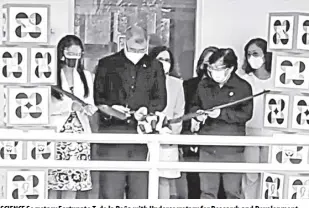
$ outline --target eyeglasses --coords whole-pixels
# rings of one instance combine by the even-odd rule
[[[147,53],[147,48],[142,49],[128,48],[130,47],[127,48],[128,52],[137,53]]]
[[[227,67],[225,65],[219,66],[208,65],[208,69],[210,72],[215,71],[225,71]]]
[[[77,58],[81,58],[81,57],[83,54],[83,52],[80,53],[70,52],[66,50],[64,50],[64,55],[68,58],[73,58],[71,57]]]
[[[170,59],[166,59],[159,57],[158,60],[161,61],[171,63],[171,60]]]
[[[254,52],[255,53],[249,53],[248,52],[247,57],[251,57],[251,56],[255,57],[259,57],[262,56],[258,53]]]

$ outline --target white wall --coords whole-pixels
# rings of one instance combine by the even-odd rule
[[[51,9],[51,17],[50,15],[51,20],[50,25],[51,23],[51,28],[53,32],[51,35],[50,44],[55,46],[60,39],[60,38],[69,33],[74,33],[74,0],[0,0],[0,8],[2,8],[2,5],[8,3],[29,4],[49,4]],[[0,27],[2,23],[2,15],[0,15]]]
[[[50,45],[56,45],[61,38],[67,34],[74,34],[74,0],[0,0],[0,8],[2,8],[2,5],[7,3],[30,4],[49,4],[51,9],[51,14],[50,19],[51,17],[50,25],[51,23],[51,29],[53,32],[50,37]],[[3,106],[3,87],[4,86],[0,85],[0,106]],[[2,26],[2,14],[0,9],[0,44],[1,46],[2,32],[1,30]],[[3,110],[4,109],[0,108],[0,127],[3,123]]]
[[[197,56],[201,53],[202,49],[210,45],[221,47],[232,47],[240,58],[243,59],[243,47],[249,40],[255,37],[259,37],[267,39],[268,21],[268,14],[271,12],[309,12],[309,0],[215,0],[198,0],[203,11],[199,14],[197,21],[201,20],[203,24],[199,24],[201,33],[199,39],[201,43],[197,43]]]

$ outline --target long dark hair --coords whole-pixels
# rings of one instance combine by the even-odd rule
[[[76,36],[74,35],[67,35],[60,40],[57,46],[57,87],[62,88],[61,72],[62,68],[66,65],[65,61],[61,59],[64,57],[64,52],[65,48],[67,48],[73,45],[77,45],[81,47],[83,53],[84,49],[82,41]],[[84,86],[84,97],[88,97],[89,93],[89,89],[86,78],[84,72],[84,65],[83,56],[78,62],[77,71],[79,75]],[[63,95],[58,92],[54,90],[52,90],[52,96],[58,99],[62,99]]]
[[[207,54],[212,53],[214,53],[219,50],[217,49],[219,48],[212,46],[205,48],[201,54],[197,63],[196,70],[196,72],[199,78],[203,77],[204,73],[204,69],[201,68],[202,65]]]
[[[168,47],[164,46],[156,46],[158,47],[154,47],[150,52],[149,55],[151,59],[152,60],[156,59],[158,55],[162,52],[166,51],[168,52],[170,57],[171,65],[169,72],[169,75],[172,76],[179,78],[180,78],[180,76],[176,70],[175,67],[175,62],[174,57],[171,51]]]
[[[265,60],[265,67],[266,71],[270,73],[271,72],[272,62],[272,54],[271,52],[267,52],[267,41],[261,38],[254,38],[256,39],[252,39],[245,45],[244,50],[244,61],[242,69],[248,74],[254,71],[248,62],[248,58],[247,56],[249,47],[254,44],[258,46],[263,52]]]

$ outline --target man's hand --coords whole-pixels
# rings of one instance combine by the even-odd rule
[[[159,120],[159,118],[154,114],[149,114],[151,115],[147,115],[145,119],[147,122],[148,123],[151,125],[152,131],[155,131],[157,126],[157,124]]]
[[[138,121],[137,130],[138,134],[147,134],[152,132],[153,130],[150,123],[149,123],[145,120],[141,121]]]
[[[127,118],[131,116],[130,111],[130,109],[121,105],[113,105],[112,108],[120,112],[125,114]]]
[[[135,112],[134,116],[135,118],[138,122],[137,128],[137,132],[140,134],[147,134],[152,133],[155,129],[156,126],[152,126],[153,122],[157,123],[157,119],[158,120],[156,115],[147,115],[148,109],[144,107],[142,107],[137,111]],[[146,119],[143,119],[144,118]]]
[[[166,117],[165,114],[164,114],[160,112],[156,112],[155,114],[147,115],[144,120],[142,120],[138,121],[137,132],[140,134],[145,134],[154,133],[156,132],[160,134],[172,134],[172,130],[169,127],[165,126],[164,125],[164,121]]]
[[[220,109],[216,109],[211,111],[206,111],[207,115],[212,118],[218,118],[220,116],[221,112],[221,110]]]
[[[148,112],[148,109],[146,107],[142,107],[138,109],[134,114],[135,119],[138,121],[143,120],[141,119],[145,117],[146,115],[147,117]]]

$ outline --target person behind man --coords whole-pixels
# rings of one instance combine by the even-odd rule
[[[252,95],[252,90],[250,84],[235,74],[238,65],[237,61],[237,57],[232,49],[220,49],[212,55],[209,60],[209,65],[207,68],[207,76],[199,83],[196,94],[190,105],[190,112],[202,112],[206,110],[206,114],[192,119],[191,131],[196,132],[201,135],[216,135],[239,136],[245,136],[245,128],[246,122],[252,118],[253,103],[252,100],[228,107],[211,111],[207,110],[216,106],[232,102]],[[242,198],[241,191],[241,180],[242,174],[230,173],[200,173],[201,187],[201,198],[213,199],[217,198],[220,182],[220,177],[222,174],[225,194],[228,199],[233,199]],[[242,162],[244,147],[237,147],[233,146],[229,147],[203,146],[200,149],[200,162]]]
[[[150,53],[155,47],[165,46],[164,45],[160,36],[156,34],[149,34],[149,38],[148,36],[149,42],[149,49],[148,49]]]
[[[197,63],[196,70],[197,77],[192,78],[183,82],[183,85],[185,97],[185,113],[189,113],[189,103],[192,99],[195,94],[197,87],[199,83],[205,75],[206,70],[209,62],[209,57],[219,49],[215,47],[211,46],[204,49],[199,58]],[[199,199],[201,191],[200,190],[200,179],[198,173],[193,173],[189,172],[182,175],[182,183],[180,183],[180,179],[176,181],[183,187],[179,187],[178,190],[180,197],[184,198],[195,199]],[[199,160],[199,148],[196,146],[183,146],[183,157],[185,161],[191,162]],[[183,129],[182,134],[191,134],[190,129],[190,125],[191,127],[190,121],[184,121],[183,124]],[[185,184],[185,188],[183,184],[183,180],[186,180]]]
[[[160,46],[154,48],[148,55],[153,59],[157,59],[162,63],[164,71],[166,75],[167,99],[167,105],[164,112],[168,119],[178,118],[184,115],[185,102],[183,88],[183,81],[175,76],[177,75],[174,65],[174,58],[172,53],[168,47],[164,46]],[[160,177],[159,182],[159,199],[169,199],[177,194],[175,178],[179,178],[181,175],[179,171],[167,170],[165,171],[160,171],[159,174]],[[179,161],[179,154],[178,145],[160,145],[160,161],[170,161],[175,162]],[[180,134],[182,127],[182,122],[171,124],[172,134]]]
[[[147,35],[144,29],[138,25],[132,25],[126,32],[126,48],[120,51],[99,61],[94,83],[94,97],[95,105],[103,105],[107,107],[111,107],[128,115],[125,121],[106,115],[106,122],[101,128],[101,133],[129,133],[133,134],[137,133],[137,124],[136,120],[145,114],[148,114],[163,111],[167,104],[166,81],[164,71],[161,64],[156,60],[152,60],[147,54]],[[113,172],[101,172],[100,177],[101,194],[99,198],[110,199],[122,199],[124,195],[125,186],[128,185],[127,199],[146,199],[148,195],[148,173],[142,172]],[[147,145],[131,144],[126,145],[108,144],[100,144],[97,149],[98,160],[112,160],[123,161],[128,160],[139,161],[146,160],[148,150]],[[130,115],[128,111],[135,111],[134,117]]]

